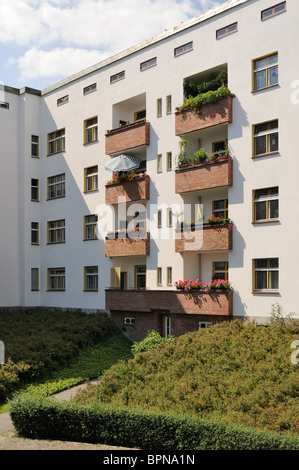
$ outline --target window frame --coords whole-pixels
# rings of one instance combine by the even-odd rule
[[[8,102],[0,101],[0,109],[5,109],[9,110],[9,104]]]
[[[157,109],[156,108],[157,113],[157,117],[159,117],[157,118],[162,117],[162,98],[158,98],[157,101],[157,105],[156,103]]]
[[[98,220],[98,215],[96,214],[89,214],[84,216],[84,231],[83,240],[86,241],[94,240],[98,240],[98,226],[97,228]],[[90,231],[91,229],[91,237],[88,236]]]
[[[157,228],[162,228],[162,209],[158,209],[157,212]]]
[[[172,151],[170,151],[166,153],[166,167],[167,171],[172,171]]]
[[[172,114],[172,95],[170,94],[166,96],[166,113],[167,115]]]
[[[121,80],[124,79],[125,79],[125,72],[124,70],[122,71],[117,73],[110,76],[110,84],[112,84],[116,83]]]
[[[263,223],[268,223],[275,222],[279,221],[279,186],[274,186],[272,187],[256,189],[252,191],[253,209],[253,215],[252,213],[253,218],[252,223],[256,224]],[[257,219],[256,216],[256,203],[266,202],[266,218],[264,219]],[[277,200],[278,202],[278,213],[277,217],[270,217],[269,215],[271,214],[270,205],[271,201],[275,201]],[[258,191],[268,191],[268,195],[265,195],[262,200],[258,199],[256,199],[256,192]],[[272,196],[271,194],[271,190],[277,189],[277,193]]]
[[[255,124],[252,127],[252,158],[262,158],[262,157],[274,155],[279,153],[279,121],[278,119],[274,119],[270,121],[267,121]],[[262,137],[264,134],[266,137],[266,152],[262,153],[255,153],[256,151],[256,141],[258,137]],[[270,135],[274,135],[272,134],[277,134],[277,138],[278,140],[277,145],[277,149],[273,151],[269,151],[269,147]],[[277,127],[271,129],[271,128],[264,131],[260,131],[263,133],[256,133],[256,127],[261,126],[270,125],[277,122]]]
[[[91,85],[89,85],[83,88],[83,95],[86,95],[91,93],[97,90],[97,84],[96,82]]]
[[[31,222],[31,245],[35,245],[38,246],[39,244],[39,222]],[[34,240],[35,238],[36,236],[36,241]],[[32,225],[35,224],[35,226]]]
[[[35,178],[31,178],[31,201],[34,202],[39,202],[39,179]],[[36,185],[32,183],[35,181],[37,182]],[[36,197],[34,197],[34,193],[36,193]]]
[[[212,264],[212,280],[217,279],[223,279],[227,281],[228,280],[229,270],[229,262],[227,261],[214,261]],[[216,267],[217,263],[224,263],[224,269],[219,269]],[[224,278],[223,276],[221,277],[217,276],[217,273],[224,273]]]
[[[60,153],[65,152],[65,128],[62,128],[55,131],[51,132],[47,134],[47,156],[51,156]],[[50,152],[50,148],[52,144],[54,147],[53,151]],[[59,150],[57,150],[58,146],[58,142],[59,144]],[[50,137],[53,135],[53,138]],[[61,133],[61,135],[58,134]]]
[[[57,99],[57,106],[60,106],[69,102],[69,95],[66,95],[62,97]]]
[[[40,268],[31,268],[31,291],[34,292],[38,292],[40,289],[39,269]],[[33,280],[34,282],[33,276],[34,272],[36,275],[36,287],[33,287]]]
[[[272,258],[256,258],[252,260],[252,293],[255,294],[269,294],[278,293],[279,291],[279,258],[274,258],[270,257]],[[256,273],[258,272],[266,272],[266,274],[267,288],[260,288],[260,289],[256,287],[257,282],[256,281]],[[277,287],[276,287],[272,289],[269,288],[270,282],[270,273],[272,272],[276,272],[278,273],[277,282]],[[267,267],[265,268],[257,268],[256,265],[256,261],[267,261]],[[270,261],[273,260],[277,260],[277,267],[270,267]]]
[[[169,265],[166,269],[166,276],[167,282],[167,286],[172,286],[173,284],[173,276],[172,267],[170,266]]]
[[[31,158],[39,158],[39,136],[33,135],[31,135]],[[33,148],[36,148],[36,155],[34,155]],[[33,140],[33,138],[36,138],[37,140],[35,143]]]
[[[153,57],[153,58],[147,60],[140,63],[140,70],[141,72],[153,67],[157,65],[157,57]],[[150,63],[153,62],[154,60],[154,63]]]
[[[60,198],[65,197],[65,173],[61,173],[61,174],[51,176],[47,178],[47,200],[59,199]],[[58,191],[57,192],[57,187],[61,188],[60,189],[60,194],[57,195]],[[51,193],[52,191],[52,187],[55,194],[52,197]],[[60,176],[62,180],[57,180]],[[54,179],[54,181],[53,182],[50,180]]]
[[[235,22],[228,25],[217,30],[216,31],[216,40],[221,39],[237,32],[238,32],[238,22]],[[232,26],[236,26],[236,29],[232,31],[228,31]],[[219,36],[219,33],[225,30],[225,34]]]
[[[94,165],[89,167],[84,168],[84,193],[89,193],[94,191],[98,191],[98,177],[99,173],[98,169],[98,165]],[[87,174],[88,170],[94,169],[92,168],[96,168],[97,169],[93,173]],[[89,181],[91,181],[91,188],[89,188]]]
[[[84,292],[98,292],[98,266],[84,266]],[[92,286],[91,288],[89,284],[89,283],[91,279],[93,288]],[[88,272],[88,270],[95,270],[92,272]]]
[[[84,120],[84,145],[87,145],[98,141],[98,116],[95,116]],[[89,140],[89,131],[91,131],[91,140]],[[88,125],[88,123],[96,120],[96,122]]]
[[[134,326],[135,324],[135,317],[124,317],[124,325],[129,326]]]
[[[66,289],[66,271],[65,267],[58,267],[56,268],[48,268],[47,271],[47,291],[51,292],[64,292]],[[54,287],[51,287],[51,283],[50,280],[53,279],[54,281]],[[61,287],[59,287],[58,288],[57,281],[59,285],[61,282]]]
[[[66,242],[65,231],[66,226],[65,221],[65,219],[59,219],[55,220],[49,221],[47,223],[47,243],[48,245],[52,245],[61,244]]]
[[[287,11],[286,6],[286,1],[282,1],[284,2],[281,2],[268,8],[261,11],[261,21],[263,21],[267,20]],[[284,5],[285,7],[285,9],[281,11],[277,12],[275,12],[275,9],[280,6],[281,6]],[[268,16],[263,18],[263,14],[272,10],[272,14]]]
[[[161,288],[162,284],[162,267],[157,267],[157,286],[160,286]]]
[[[162,154],[158,154],[157,157],[157,172],[158,174],[162,173],[163,170],[162,165]]]
[[[189,41],[189,42],[175,48],[174,49],[174,57],[178,57],[188,52],[191,52],[193,49],[193,41]],[[191,46],[189,47],[186,50],[186,46]],[[182,50],[180,53],[179,50],[182,49]]]
[[[219,212],[223,212],[224,213],[223,218],[226,219],[228,218],[228,200],[227,198],[225,199],[212,200],[212,212],[215,217],[219,216],[218,214]],[[222,202],[223,200],[223,208],[217,208],[215,207],[215,203],[220,202]]]
[[[277,67],[277,76],[279,68],[278,70],[279,65],[278,58],[278,51],[273,52],[254,59],[252,61],[252,93],[254,93],[279,86],[279,78],[277,78],[277,83],[271,84],[269,86],[269,72],[271,68]],[[264,70],[266,74],[266,84],[264,87],[256,88],[256,82],[255,77],[257,73],[263,72]],[[255,68],[255,63],[264,59],[268,62],[266,65],[258,69]],[[272,64],[269,64],[269,58],[274,56],[277,55],[277,61]]]

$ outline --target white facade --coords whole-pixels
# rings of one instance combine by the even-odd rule
[[[113,266],[127,273],[126,287],[136,288],[136,266],[146,266],[146,288],[154,290],[175,290],[173,283],[180,279],[211,281],[213,262],[228,261],[228,277],[233,289],[233,316],[263,321],[270,314],[272,304],[277,302],[285,314],[292,312],[299,318],[296,294],[296,265],[299,258],[298,242],[298,222],[295,215],[295,203],[299,166],[295,138],[298,125],[298,99],[292,85],[299,77],[297,28],[299,16],[299,3],[295,0],[286,0],[286,10],[261,21],[261,12],[276,5],[275,0],[231,0],[215,9],[38,93],[34,90],[11,90],[6,86],[3,101],[9,103],[9,109],[0,109],[0,134],[2,178],[0,204],[2,219],[0,230],[0,307],[40,306],[105,310],[105,288],[110,288],[110,271]],[[148,222],[152,235],[149,256],[105,257],[105,239],[84,241],[84,216],[112,209],[105,205],[105,184],[113,176],[104,167],[111,158],[105,151],[105,133],[117,127],[120,120],[134,122],[134,113],[145,109],[150,128],[150,145],[124,152],[146,160],[146,171],[150,178],[150,199],[145,203]],[[180,139],[175,133],[175,108],[183,104],[183,82],[185,78],[206,77],[211,70],[219,70],[227,66],[229,88],[234,94],[232,123],[186,135],[188,156],[200,146],[211,152],[212,143],[227,139],[233,162],[233,186],[189,193],[184,196],[175,193],[175,169]],[[200,196],[205,218],[212,213],[212,201],[228,199],[228,217],[233,221],[233,249],[226,252],[186,253],[182,255],[175,252],[174,239],[162,236],[168,232],[166,211],[168,207],[183,208],[184,203],[195,207]],[[260,158],[252,158],[253,125],[278,120],[279,151]],[[279,218],[262,223],[253,224],[253,190],[279,187]],[[253,60],[278,53],[278,85],[253,92]],[[279,260],[277,288],[253,293],[254,259],[274,259]],[[50,244],[48,237],[48,222],[65,219],[65,242]],[[48,200],[48,178],[65,174],[65,196]],[[49,156],[48,134],[65,128],[65,150]],[[49,289],[49,268],[65,268],[65,286],[61,291]],[[98,165],[98,189],[87,193],[84,186],[84,169]],[[84,145],[84,121],[97,116],[97,140]],[[84,267],[98,267],[98,288],[90,292],[84,283]],[[237,22],[237,31],[216,40],[216,31]],[[31,156],[31,135],[39,136],[39,159]],[[39,180],[39,202],[31,200],[31,179]],[[31,244],[31,222],[39,223],[38,243]],[[165,210],[162,215],[163,229],[156,229],[157,208],[160,204]],[[38,290],[32,290],[31,268],[38,268]],[[173,49],[191,42],[192,49],[176,57]],[[156,57],[156,65],[142,71],[139,64]],[[125,70],[125,78],[110,84],[110,77]],[[172,170],[167,171],[167,152],[172,152]],[[96,90],[84,95],[83,88],[96,83]],[[157,116],[157,99],[162,99],[162,116]],[[167,98],[171,94],[172,112],[166,113]],[[157,157],[162,154],[162,171],[157,173]],[[172,285],[167,284],[167,270],[172,267]],[[161,267],[162,283],[157,286],[157,267]],[[69,100],[58,107],[57,100],[66,96]]]

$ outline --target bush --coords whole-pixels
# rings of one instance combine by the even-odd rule
[[[69,403],[58,402],[54,399],[23,397],[14,400],[11,404],[10,415],[15,428],[20,436],[34,439],[63,440],[137,448],[145,450],[299,450],[299,439],[267,432],[226,425],[196,418],[164,413],[140,412],[95,405],[79,406]]]
[[[20,385],[21,380],[25,380],[25,378],[30,370],[32,370],[32,366],[24,362],[20,362],[16,364],[9,359],[6,364],[0,365],[0,401],[2,401],[16,389]]]
[[[167,338],[161,337],[161,336],[158,332],[154,330],[149,330],[145,338],[139,342],[135,342],[132,346],[131,349],[134,356],[138,353],[147,351],[158,346],[159,345],[168,342],[174,341],[175,337],[171,336]]]

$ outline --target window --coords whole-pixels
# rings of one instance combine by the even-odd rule
[[[65,219],[61,219],[61,220],[52,221],[48,222],[48,244],[64,243],[65,241]]]
[[[157,63],[157,59],[156,57],[141,63],[140,66],[140,70],[142,71],[147,69],[151,67],[156,65]]]
[[[216,217],[222,217],[226,219],[228,218],[228,200],[226,199],[222,200],[213,201],[213,215]]]
[[[212,279],[219,279],[228,280],[228,262],[226,261],[220,261],[216,262],[213,262],[213,274]]]
[[[227,142],[225,141],[217,141],[219,142],[215,142],[212,144],[212,148],[213,152],[216,157],[224,155],[227,149]]]
[[[162,269],[161,267],[157,267],[157,286],[161,286],[162,284]]]
[[[285,11],[286,11],[286,1],[285,1],[281,3],[280,3],[261,12],[261,19],[264,20],[274,16]]]
[[[253,91],[257,91],[261,89],[267,88],[278,84],[278,52],[270,55],[259,58],[253,61]]]
[[[127,325],[133,325],[135,324],[135,320],[134,317],[125,317],[124,320],[124,324]]]
[[[120,80],[125,78],[125,71],[121,71],[123,72],[120,72],[111,76],[110,78],[110,82],[111,84],[116,82]]]
[[[93,117],[84,121],[84,144],[88,144],[94,142],[98,140],[98,119],[97,117]]]
[[[162,227],[162,210],[159,209],[157,212],[157,227],[160,228]]]
[[[259,292],[267,291],[265,292],[277,291],[279,287],[279,262],[278,258],[270,258],[268,259],[254,259],[253,262],[254,275],[253,278],[254,282],[253,291],[255,292]]]
[[[157,173],[161,173],[162,171],[162,154],[158,154],[157,157]]]
[[[98,189],[98,167],[96,164],[96,166],[85,168],[84,173],[85,173],[84,180],[84,191],[86,192],[93,191]]]
[[[97,228],[98,216],[96,215],[86,215],[88,216],[84,216],[84,240],[96,240],[97,238]]]
[[[278,120],[273,121],[255,125],[254,128],[254,143],[253,156],[261,156],[269,154],[278,152]]]
[[[167,219],[168,227],[172,227],[173,215],[172,209],[168,209],[167,215]]]
[[[67,95],[58,99],[57,100],[57,106],[59,106],[68,102],[69,100],[69,96]]]
[[[48,155],[50,155],[61,152],[65,150],[65,129],[61,129],[48,134]]]
[[[174,56],[176,57],[189,51],[193,50],[193,42],[188,42],[190,43],[187,43],[174,49]]]
[[[39,243],[39,223],[37,222],[31,222],[31,244],[36,245],[40,244]]]
[[[31,135],[31,157],[35,158],[39,158],[39,137],[34,135]]]
[[[216,39],[218,39],[229,35],[235,32],[237,32],[237,22],[222,28],[216,31]]]
[[[84,290],[87,291],[98,291],[98,268],[97,266],[93,266],[91,267],[84,267]]]
[[[95,82],[94,84],[87,86],[83,88],[83,94],[85,95],[90,93],[94,91],[96,91],[97,87],[97,85]]]
[[[260,189],[254,191],[254,221],[268,221],[279,218],[279,201],[278,197],[279,195],[279,191],[278,187],[274,187],[270,188]]]
[[[37,179],[31,179],[31,201],[39,201],[39,180]]]
[[[162,98],[158,98],[160,99],[157,99],[157,117],[161,117],[162,115]]]
[[[48,178],[47,181],[47,196],[48,200],[63,197],[65,196],[65,174],[60,174]]]
[[[172,286],[172,267],[167,267],[167,284],[168,286]]]
[[[9,103],[0,101],[0,108],[5,109],[9,109]]]
[[[166,98],[166,112],[167,114],[171,114],[172,110],[172,95],[168,95]]]
[[[167,160],[167,171],[171,171],[172,169],[172,152],[167,152],[166,156]]]
[[[31,268],[31,291],[39,291],[39,268]]]
[[[211,322],[210,322],[199,322],[199,329],[207,328],[213,325],[212,324]]]
[[[144,265],[138,265],[136,266],[135,267],[135,276],[136,288],[138,289],[142,289],[146,288],[146,266]]]
[[[134,113],[134,122],[143,121],[146,119],[146,110],[144,109],[139,111],[138,111]],[[127,125],[127,122],[126,123]]]
[[[65,268],[48,268],[48,290],[51,291],[64,291],[65,289]]]

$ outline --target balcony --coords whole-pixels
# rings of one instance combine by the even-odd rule
[[[105,136],[106,154],[111,155],[126,151],[131,149],[136,148],[143,146],[148,146],[150,143],[150,123],[145,121],[141,121],[130,124],[119,127],[119,128],[108,131]]]
[[[199,113],[188,107],[175,113],[175,136],[181,136],[188,133],[219,125],[220,124],[227,124],[232,123],[232,96],[228,96],[221,99],[216,102],[202,105]]]
[[[225,225],[217,224],[213,225],[204,225],[196,230],[189,230],[184,232],[184,229],[179,229],[176,231],[175,248],[175,253],[180,253],[195,252],[200,253],[216,251],[226,251],[232,249],[232,242],[233,224],[229,223]]]
[[[148,175],[141,176],[137,176],[133,181],[124,181],[117,183],[110,183],[106,184],[105,189],[105,201],[107,205],[117,204],[119,201],[118,197],[125,197],[126,202],[138,201],[147,200],[150,198],[150,180]]]
[[[145,232],[141,234],[135,233],[135,236],[133,232],[129,235],[126,233],[120,233],[120,232],[115,235],[115,238],[106,237],[105,244],[105,257],[115,257],[149,255],[150,253],[150,234]]]
[[[171,314],[189,314],[227,316],[231,316],[233,312],[233,294],[232,290],[218,290],[207,292],[197,290],[186,292],[182,290],[127,290],[107,289],[105,292],[105,309],[112,311],[143,312],[164,311]]]
[[[206,162],[199,164],[193,164],[180,167],[180,169],[176,170],[175,179],[175,193],[180,194],[194,191],[224,187],[229,187],[233,185],[233,161],[231,157],[222,157],[211,163]]]

